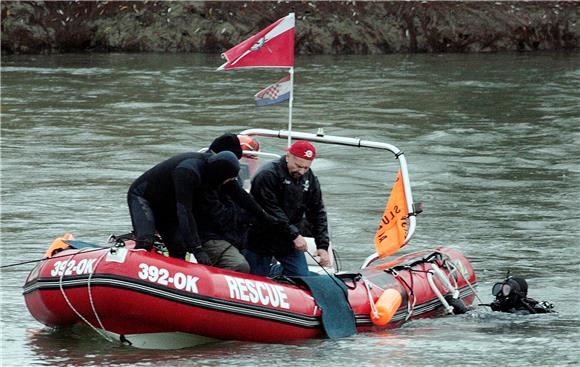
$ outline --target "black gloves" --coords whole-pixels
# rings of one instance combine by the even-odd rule
[[[193,249],[193,253],[196,259],[199,264],[208,265],[212,265],[211,259],[210,259],[208,255],[203,249],[201,246],[200,246]]]

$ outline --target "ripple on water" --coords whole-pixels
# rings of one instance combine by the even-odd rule
[[[489,303],[491,286],[509,271],[528,278],[531,297],[555,302],[558,316],[519,318],[478,309],[469,315],[412,321],[400,329],[358,335],[336,341],[324,339],[270,346],[252,343],[230,342],[177,351],[139,351],[103,341],[89,329],[49,330],[31,318],[25,307],[20,289],[32,265],[1,272],[3,360],[18,365],[248,366],[273,361],[282,366],[330,364],[340,366],[417,366],[509,364],[520,366],[577,365],[579,283],[573,281],[578,269],[580,226],[578,203],[580,140],[578,106],[580,67],[575,57],[536,54],[512,55],[388,55],[356,57],[297,57],[293,122],[296,130],[314,132],[322,126],[328,134],[392,143],[406,152],[415,200],[425,204],[425,212],[419,216],[416,235],[400,254],[444,244],[463,252],[472,262],[478,275],[480,298]],[[236,73],[214,73],[221,61],[206,55],[97,55],[2,56],[2,264],[42,255],[52,239],[68,230],[81,239],[103,244],[109,234],[125,232],[131,227],[124,198],[129,184],[146,169],[174,154],[207,146],[220,133],[255,127],[285,129],[288,119],[288,104],[262,108],[253,107],[253,94],[281,77],[282,72],[248,71]],[[319,144],[320,156],[313,167],[321,179],[335,246],[347,270],[356,270],[373,248],[372,239],[398,167],[393,155],[364,150],[333,149]],[[270,144],[264,139],[260,142],[283,155],[285,142]]]

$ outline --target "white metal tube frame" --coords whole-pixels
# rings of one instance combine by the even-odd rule
[[[434,273],[440,280],[442,284],[447,290],[449,292],[451,292],[452,296],[455,300],[459,298],[459,290],[454,287],[451,283],[448,278],[445,274],[436,264],[432,263],[430,264]]]
[[[427,279],[430,286],[433,291],[436,295],[439,300],[442,304],[448,314],[453,314],[453,307],[449,305],[449,304],[438,288],[433,279],[433,277],[434,273],[432,271],[428,271],[427,274]]]
[[[414,210],[414,205],[406,159],[403,152],[395,146],[390,144],[354,138],[326,135],[321,132],[316,134],[291,131],[292,138],[296,140],[305,140],[319,143],[339,145],[361,148],[367,148],[383,150],[391,152],[399,162],[403,181],[406,202],[408,210],[408,232],[404,244],[408,244],[414,233],[416,225],[416,216]],[[288,131],[284,130],[256,129],[249,129],[241,132],[240,134],[251,136],[258,136],[285,139],[290,135]],[[365,268],[378,259],[378,254],[375,253],[366,258],[361,268]]]

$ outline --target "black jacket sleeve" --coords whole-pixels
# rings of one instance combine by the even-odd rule
[[[253,197],[242,188],[237,181],[231,181],[223,185],[222,189],[230,196],[235,203],[257,218],[257,219],[262,221],[265,220],[266,213]]]
[[[329,246],[329,239],[327,215],[323,201],[319,182],[316,176],[312,175],[312,189],[309,202],[307,206],[305,214],[308,222],[312,224],[312,229],[317,248],[327,250]]]
[[[194,217],[192,209],[193,206],[194,192],[201,184],[201,178],[197,171],[184,167],[178,167],[173,172],[173,177],[176,201],[176,207],[179,231],[185,243],[185,250],[192,252],[196,248],[200,247],[201,243],[198,232],[197,224]]]
[[[278,180],[274,172],[269,170],[264,170],[255,176],[252,182],[251,195],[255,198],[257,202],[264,210],[278,221],[278,228],[281,235],[285,235],[294,240],[300,233],[296,226],[291,226],[289,218],[280,206],[277,193],[280,189]]]
[[[225,204],[220,196],[218,189],[206,188],[203,193],[203,206],[202,204],[203,215],[208,218],[207,223],[214,227],[219,228],[229,227],[238,220],[237,216],[239,211],[234,206]]]

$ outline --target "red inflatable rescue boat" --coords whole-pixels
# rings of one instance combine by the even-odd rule
[[[287,278],[273,279],[235,272],[168,257],[155,251],[135,250],[133,240],[113,239],[106,248],[75,240],[68,236],[56,240],[44,258],[30,273],[24,286],[24,297],[30,313],[40,322],[51,327],[65,327],[84,322],[108,339],[122,341],[138,347],[157,348],[177,348],[212,340],[235,340],[272,343],[325,336],[322,320],[322,311],[308,288]],[[360,269],[354,272],[339,272],[334,274],[335,282],[345,285],[358,332],[374,331],[394,328],[409,320],[459,312],[458,307],[471,304],[475,296],[476,276],[470,262],[457,251],[442,246],[413,253],[377,266],[380,250],[377,246],[377,253],[369,257]],[[396,249],[407,244],[414,230],[416,210],[412,200],[406,166],[402,152],[390,145],[347,138],[293,132],[291,137],[315,142],[390,150],[401,162],[401,189],[405,200],[403,240]],[[286,138],[287,132],[256,129],[242,132],[250,136]],[[374,244],[390,236],[392,228],[385,226],[384,216]],[[393,215],[388,224],[398,221]],[[259,156],[256,151],[244,151]]]

